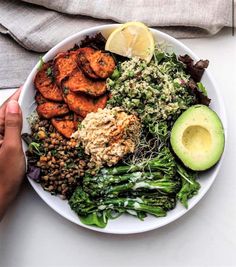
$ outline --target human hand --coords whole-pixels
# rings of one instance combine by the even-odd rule
[[[22,115],[20,107],[17,101],[19,97],[21,89],[19,89],[7,100],[6,100],[0,108],[0,220],[1,220],[7,208],[16,196],[19,189],[25,173],[25,161],[23,152],[22,147],[21,139],[22,119]]]

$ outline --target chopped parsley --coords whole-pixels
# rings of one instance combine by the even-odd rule
[[[50,67],[48,67],[46,71],[47,76],[50,77],[51,77],[52,73],[52,68]]]

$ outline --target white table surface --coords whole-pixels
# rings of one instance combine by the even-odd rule
[[[189,212],[178,220],[162,228],[142,234],[123,236],[103,234],[84,229],[66,220],[52,210],[40,199],[27,182],[23,186],[18,198],[8,212],[4,219],[0,224],[0,267],[13,267],[84,266],[108,267],[153,266],[236,266],[236,155],[235,151],[236,143],[236,37],[231,36],[230,30],[225,30],[213,38],[184,40],[182,41],[202,58],[207,58],[211,61],[209,68],[218,83],[226,104],[228,120],[228,142],[222,167],[215,182],[204,198]],[[0,90],[0,103],[14,91],[12,90]]]

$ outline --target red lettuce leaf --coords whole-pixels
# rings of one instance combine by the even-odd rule
[[[40,179],[40,168],[36,167],[37,166],[28,165],[27,173],[26,174],[27,178],[31,179],[35,181],[39,181]]]
[[[211,99],[206,95],[202,92],[199,89],[196,83],[193,79],[190,79],[189,84],[188,82],[188,86],[192,94],[193,93],[195,95],[196,99],[196,104],[202,104],[208,106],[209,106]]]
[[[186,68],[187,72],[195,82],[200,82],[201,79],[205,70],[208,66],[209,65],[209,61],[207,60],[200,60],[194,64],[194,62],[192,58],[188,55],[186,53],[186,55],[178,57],[179,61],[180,61],[186,65]]]

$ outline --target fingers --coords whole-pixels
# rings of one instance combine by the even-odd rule
[[[0,107],[0,140],[4,139],[3,138],[5,122],[5,113],[7,104],[10,100],[14,100],[18,101],[19,97],[21,92],[22,86],[17,90],[16,90],[14,94],[7,99]]]
[[[1,141],[3,138],[4,130],[5,118],[4,120],[5,116],[5,112],[1,112],[3,113],[0,112],[0,139]]]
[[[16,90],[13,95],[9,97],[9,99],[5,102],[8,102],[10,100],[14,100],[18,101],[19,97],[20,97],[21,91],[23,87],[22,85],[21,87]]]
[[[12,95],[6,100],[4,102],[1,106],[0,109],[0,113],[3,109],[7,109],[6,108],[7,103],[11,100],[15,100],[18,101],[21,91],[23,86],[22,86],[14,92],[13,95]]]
[[[16,149],[20,147],[21,149],[21,138],[22,120],[22,116],[20,107],[17,101],[15,100],[10,100],[7,104],[6,108],[5,117],[5,129],[3,142],[2,146],[6,149]]]

